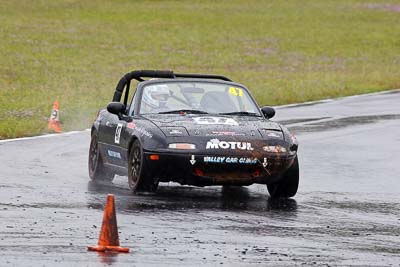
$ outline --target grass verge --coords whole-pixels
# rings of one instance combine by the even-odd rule
[[[276,105],[364,93],[400,87],[400,1],[351,1],[347,0],[265,1],[84,1],[69,0],[61,1],[43,0],[39,1],[0,1],[0,113],[0,139],[40,134],[45,132],[53,101],[58,98],[61,108],[60,112],[64,130],[81,129],[89,126],[98,110],[111,100],[114,88],[121,75],[133,69],[171,69],[178,72],[213,73],[225,75],[248,86],[260,104]]]

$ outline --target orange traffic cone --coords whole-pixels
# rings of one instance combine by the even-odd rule
[[[117,225],[115,208],[114,205],[114,194],[108,194],[103,219],[102,226],[98,243],[98,246],[88,246],[88,251],[98,251],[102,252],[106,251],[123,252],[129,252],[129,248],[120,247]]]
[[[62,132],[61,127],[61,123],[59,117],[59,103],[56,99],[53,104],[53,108],[49,119],[48,127],[51,131],[52,130],[57,133],[61,133]]]

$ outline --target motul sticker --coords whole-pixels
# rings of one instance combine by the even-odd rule
[[[218,139],[211,139],[211,140],[207,142],[206,149],[228,149],[237,150],[235,149],[242,150],[247,150],[251,151],[255,149],[253,147],[252,149],[252,144],[248,142],[225,141],[221,141]]]
[[[117,128],[116,126],[115,137],[115,142],[116,144],[120,144],[120,138],[123,125],[122,123],[118,123]]]

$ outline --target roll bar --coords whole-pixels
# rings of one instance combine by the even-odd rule
[[[119,81],[115,90],[112,102],[119,102],[120,100],[125,86],[127,86],[127,91],[125,95],[127,99],[129,93],[130,83],[131,80],[134,79],[140,82],[145,80],[142,78],[165,78],[169,79],[182,78],[195,78],[214,79],[218,79],[226,81],[233,81],[228,78],[224,76],[219,75],[201,74],[179,74],[169,70],[135,70],[124,75]],[[124,102],[126,104],[126,98]]]

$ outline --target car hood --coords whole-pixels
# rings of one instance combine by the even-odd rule
[[[183,115],[175,114],[150,114],[148,115],[143,115],[143,117],[149,120],[161,129],[165,133],[167,129],[174,129],[185,128],[190,136],[217,136],[221,135],[246,136],[261,137],[263,131],[274,131],[281,132],[281,128],[279,124],[261,117],[245,116],[223,116],[204,114],[206,115],[188,114]]]

